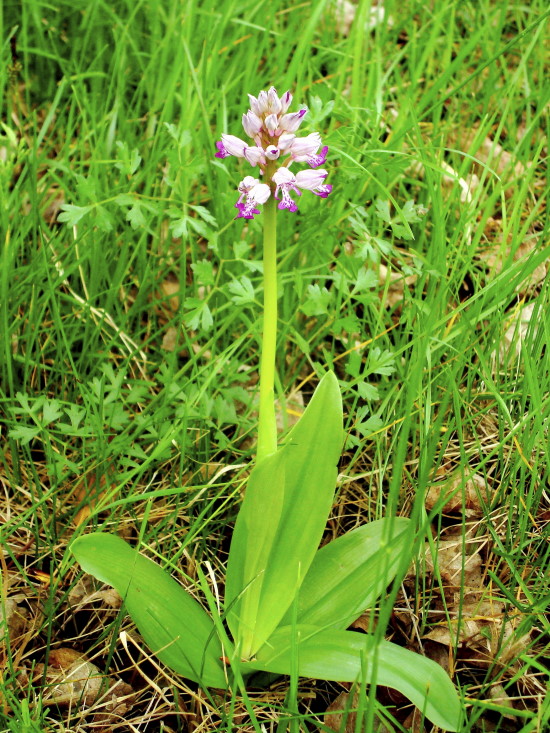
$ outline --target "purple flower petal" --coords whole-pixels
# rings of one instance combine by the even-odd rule
[[[303,108],[295,113],[290,113],[286,114],[280,119],[279,124],[279,128],[282,132],[286,132],[291,133],[296,131],[300,125],[304,116],[308,112],[307,108]]]
[[[328,146],[322,148],[320,153],[316,155],[307,156],[306,161],[310,166],[312,168],[316,168],[324,164],[326,161],[327,154],[329,149]]]
[[[228,157],[230,155],[225,148],[222,141],[217,141],[216,144],[217,149],[218,147],[218,151],[215,155],[215,157],[222,159]]]
[[[253,219],[255,214],[256,216],[261,212],[252,205],[240,204],[238,206],[239,210],[239,214],[234,219],[243,218],[249,220]]]
[[[316,195],[322,197],[320,198],[325,198],[331,193],[333,186],[330,184],[323,184],[319,186],[318,185],[317,190],[316,190],[311,191]]]

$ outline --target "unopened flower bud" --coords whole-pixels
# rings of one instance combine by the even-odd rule
[[[288,91],[282,95],[280,99],[281,105],[281,109],[280,113],[284,114],[285,113],[286,113],[292,101],[293,95]]]
[[[307,108],[303,108],[298,112],[294,113],[286,114],[282,117],[279,123],[279,129],[285,132],[295,132],[299,127],[304,117],[307,112]]]
[[[276,160],[280,155],[280,149],[273,145],[266,147],[265,153],[265,157],[270,160]]]
[[[281,111],[282,107],[281,102],[274,87],[271,87],[268,92],[267,96],[268,98],[267,107],[267,111],[271,114],[279,115]]]
[[[265,119],[265,125],[270,135],[274,135],[277,128],[279,124],[279,117],[275,114],[269,114]]]
[[[247,114],[243,114],[242,121],[243,127],[246,133],[249,137],[254,138],[258,135],[262,128],[262,122],[255,112],[249,110]]]

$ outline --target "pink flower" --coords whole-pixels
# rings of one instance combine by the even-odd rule
[[[269,186],[250,176],[246,176],[241,182],[238,187],[240,195],[238,200],[234,206],[240,211],[236,218],[240,218],[253,219],[255,214],[261,213],[255,208],[259,204],[264,204],[271,194]]]
[[[229,156],[243,158],[253,166],[258,166],[264,181],[247,175],[238,186],[239,198],[235,206],[239,211],[238,218],[252,219],[259,211],[257,206],[266,202],[272,193],[280,201],[278,208],[296,212],[297,205],[290,193],[300,195],[304,189],[326,199],[333,187],[324,183],[328,173],[320,167],[326,162],[328,146],[322,147],[321,134],[313,132],[303,137],[297,137],[296,133],[308,111],[305,106],[293,113],[288,112],[293,96],[287,91],[280,97],[272,86],[268,91],[261,91],[257,97],[249,95],[250,109],[241,117],[244,131],[254,144],[249,144],[235,135],[223,134],[217,143],[216,157],[222,159]],[[311,168],[293,173],[288,169],[295,163],[305,163]]]
[[[312,168],[316,168],[325,163],[329,146],[324,147],[319,155],[315,155],[321,144],[321,138],[318,132],[314,132],[303,138],[295,138],[290,145],[288,149],[292,157],[292,161],[301,162],[307,162]]]
[[[279,129],[283,132],[295,132],[301,124],[302,121],[307,112],[307,108],[303,108],[298,112],[284,115],[279,122]]]
[[[250,109],[247,114],[243,114],[242,121],[243,127],[246,133],[249,137],[254,138],[259,134],[262,128],[262,120]]]
[[[299,172],[295,175],[287,168],[280,168],[273,176],[272,180],[276,183],[275,199],[281,194],[281,200],[277,207],[280,209],[287,209],[293,212],[297,210],[297,205],[290,195],[291,190],[300,196],[303,190],[309,190],[316,195],[325,198],[329,195],[332,190],[332,184],[325,185],[324,181],[328,175],[327,171],[323,170],[304,170]]]
[[[253,166],[257,165],[264,157],[264,152],[261,147],[253,146],[249,146],[246,142],[235,136],[226,134],[222,134],[222,141],[216,143],[218,150],[215,157],[224,158],[232,155],[238,157],[243,157]]]

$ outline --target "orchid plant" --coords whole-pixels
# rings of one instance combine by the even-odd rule
[[[217,144],[216,158],[237,156],[259,170],[258,177],[246,175],[238,186],[237,219],[252,219],[264,209],[264,315],[260,373],[260,402],[257,453],[233,533],[227,567],[224,605],[220,606],[212,596],[204,575],[199,572],[202,591],[209,607],[209,613],[171,575],[116,535],[100,532],[78,537],[71,549],[85,571],[117,588],[146,643],[161,661],[177,673],[204,686],[225,689],[240,689],[259,671],[339,681],[381,684],[401,691],[438,727],[457,732],[463,712],[455,687],[443,669],[434,662],[383,639],[380,633],[366,634],[345,630],[363,611],[372,606],[400,571],[414,530],[409,519],[392,517],[363,525],[319,548],[333,501],[343,437],[342,403],[338,382],[333,372],[326,372],[301,418],[278,446],[274,402],[275,351],[277,327],[276,210],[297,211],[296,196],[307,190],[324,199],[332,192],[324,166],[328,151],[317,131],[300,138],[296,134],[308,110],[288,112],[293,97],[288,91],[280,97],[273,87],[250,99],[250,108],[243,116],[243,127],[252,144],[226,133]],[[303,170],[290,171],[295,164],[306,164]]]

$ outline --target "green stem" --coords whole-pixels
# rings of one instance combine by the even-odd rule
[[[276,201],[272,195],[263,206],[264,228],[264,252],[263,256],[264,270],[264,305],[263,332],[260,369],[260,398],[257,455],[256,460],[259,461],[277,450],[277,431],[275,414],[274,389],[277,325],[277,294],[276,231]]]

